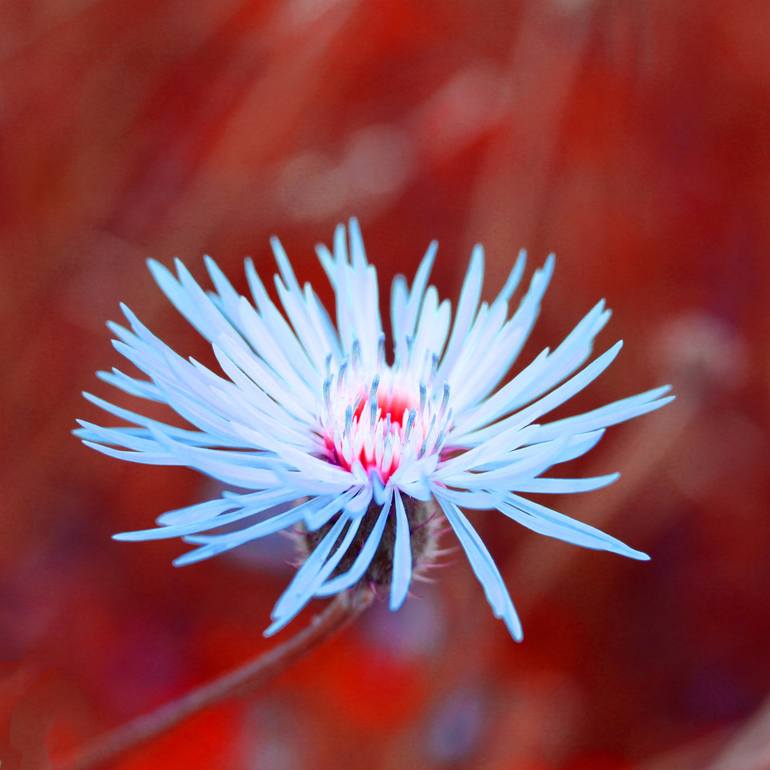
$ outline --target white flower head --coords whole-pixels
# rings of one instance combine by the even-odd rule
[[[116,535],[121,541],[180,537],[197,548],[176,559],[176,565],[193,563],[282,530],[302,527],[309,553],[273,610],[269,635],[286,625],[312,598],[332,595],[365,580],[389,585],[391,609],[398,609],[407,595],[414,571],[429,562],[436,544],[435,521],[446,521],[460,542],[496,616],[502,619],[515,639],[522,639],[521,625],[500,574],[488,550],[461,509],[495,509],[533,531],[580,545],[639,559],[649,558],[609,535],[521,496],[527,493],[568,493],[594,490],[615,481],[617,474],[577,479],[543,476],[551,467],[583,455],[596,445],[606,428],[669,403],[668,387],[657,388],[579,415],[545,423],[541,419],[596,379],[618,355],[620,342],[588,363],[595,338],[611,315],[600,301],[554,350],[546,349],[503,384],[533,327],[555,265],[552,255],[535,274],[513,313],[508,307],[525,271],[523,251],[499,294],[491,303],[481,302],[484,257],[481,245],[474,248],[455,313],[428,282],[437,244],[430,245],[410,287],[402,275],[393,281],[390,305],[392,347],[383,332],[376,270],[367,260],[358,224],[354,219],[335,230],[333,251],[319,245],[316,250],[336,297],[336,325],[309,284],[300,285],[277,238],[271,240],[279,271],[274,281],[281,308],[273,302],[249,259],[245,266],[252,300],[239,296],[211,258],[205,260],[215,290],[204,291],[178,259],[175,275],[154,260],[148,264],[158,284],[177,309],[210,342],[222,372],[217,374],[193,359],[182,358],[149,331],[127,307],[121,306],[131,328],[111,324],[117,350],[147,376],[139,380],[116,369],[99,377],[130,395],[168,405],[190,425],[185,428],[159,422],[86,393],[86,398],[131,426],[103,428],[83,421],[77,433],[87,445],[110,456],[135,462],[193,467],[233,488],[221,497],[161,515],[156,528]]]

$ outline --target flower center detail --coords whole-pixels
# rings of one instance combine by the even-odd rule
[[[344,362],[335,373],[330,372],[324,382],[319,435],[323,443],[322,456],[330,462],[352,472],[362,472],[368,477],[374,472],[383,484],[387,483],[406,457],[416,460],[438,454],[443,444],[451,419],[451,412],[448,408],[449,388],[445,385],[436,392],[425,383],[406,377],[396,369],[384,365],[378,373],[367,376],[351,371]]]

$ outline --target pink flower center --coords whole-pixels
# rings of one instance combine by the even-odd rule
[[[348,426],[340,433],[326,431],[323,436],[326,460],[350,471],[357,461],[368,475],[374,469],[384,485],[398,468],[402,445],[407,434],[408,413],[418,405],[406,394],[396,391],[381,391],[377,393],[375,406],[368,400],[366,391],[362,391]]]

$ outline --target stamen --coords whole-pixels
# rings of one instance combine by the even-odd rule
[[[385,439],[381,465],[381,471],[384,477],[387,475],[391,468],[393,457],[393,446],[390,434],[388,434]]]
[[[416,417],[416,410],[411,410],[408,415],[404,437],[404,442],[408,441],[412,431]]]
[[[377,391],[380,380],[380,375],[375,375],[372,382],[369,393],[370,415],[370,424],[375,426],[375,418],[378,410],[377,397]]]
[[[347,371],[348,365],[348,358],[346,357],[341,363],[339,368],[337,380],[338,386],[338,392],[344,384],[345,376]]]
[[[414,335],[406,335],[405,338],[407,351],[406,362],[407,367],[410,365],[414,342]]]
[[[438,433],[443,438],[446,432],[444,417],[448,400],[448,390],[445,386],[441,408],[428,383],[416,379],[417,371],[401,378],[395,368],[385,367],[365,374],[357,369],[365,367],[360,342],[353,339],[348,357],[340,362],[338,370],[329,372],[322,383],[322,410],[320,423],[322,450],[329,461],[350,471],[368,474],[374,471],[384,486],[398,468],[402,455],[421,459],[430,450]],[[410,337],[406,347],[413,357],[417,352],[415,337]],[[378,355],[382,354],[382,335],[378,341]],[[416,359],[412,358],[411,365],[416,365]]]
[[[323,396],[325,408],[327,413],[331,412],[332,407],[331,400],[331,392],[332,376],[330,373],[324,381],[323,386]]]
[[[450,386],[448,382],[445,382],[443,386],[443,394],[441,403],[439,413],[440,418],[443,417],[449,401],[450,393]]]
[[[433,414],[429,427],[426,433],[422,443],[420,451],[418,456],[422,456],[425,454],[430,436],[431,436],[436,424],[436,414]]]
[[[431,387],[435,381],[438,369],[439,360],[439,356],[433,352],[430,356],[430,371],[428,375],[428,383]]]

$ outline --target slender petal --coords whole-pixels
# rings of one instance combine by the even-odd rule
[[[480,537],[457,506],[439,496],[438,501],[469,559],[472,568],[483,587],[488,601],[492,607],[495,616],[503,620],[512,636],[517,641],[523,640],[523,630],[499,571]]]
[[[400,493],[395,492],[396,532],[393,559],[393,570],[390,600],[390,610],[396,610],[400,608],[407,596],[412,573],[412,560],[409,525]]]
[[[631,548],[620,541],[595,528],[514,494],[499,502],[499,507],[502,512],[524,526],[536,532],[563,540],[584,547],[610,551],[636,560],[649,560],[649,555]]]
[[[352,587],[363,578],[371,563],[379,546],[386,523],[391,510],[392,496],[389,496],[383,506],[373,527],[364,544],[350,568],[344,573],[328,580],[316,591],[316,596],[329,596]]]

